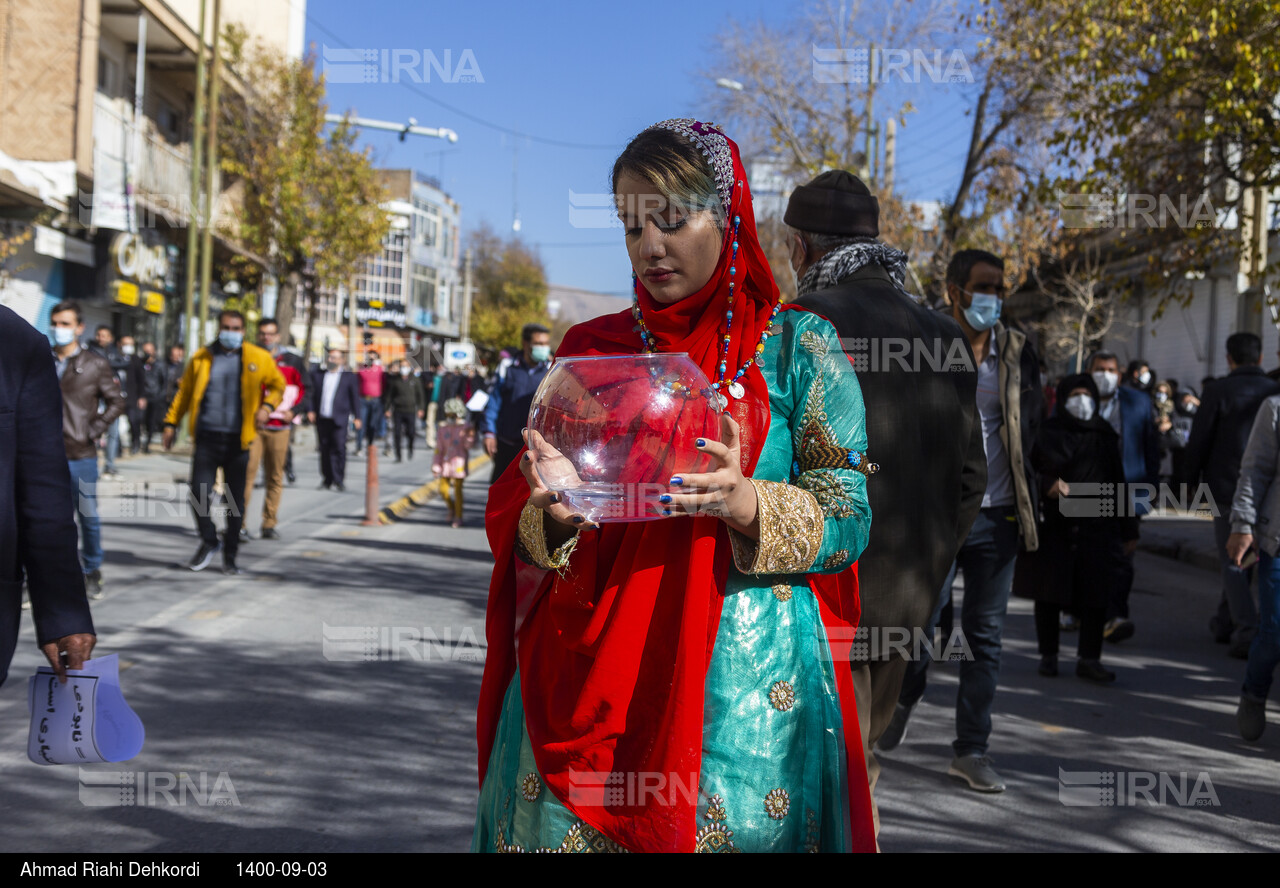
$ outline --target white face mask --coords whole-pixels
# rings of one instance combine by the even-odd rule
[[[1150,384],[1152,377],[1151,373],[1148,371],[1144,371],[1139,374],[1138,379],[1142,386],[1146,386]]]
[[[1078,394],[1068,398],[1065,406],[1068,413],[1079,420],[1087,422],[1093,417],[1095,408],[1094,399],[1086,394]]]
[[[1100,396],[1107,397],[1113,394],[1117,390],[1119,380],[1118,374],[1112,371],[1095,371],[1091,375],[1098,389]]]
[[[121,352],[126,356],[131,356],[135,354],[135,346],[130,344],[126,344],[121,346]]]

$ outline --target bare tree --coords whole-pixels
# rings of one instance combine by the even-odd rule
[[[1051,306],[1041,320],[1033,324],[1038,330],[1046,361],[1054,365],[1075,357],[1075,372],[1081,372],[1085,355],[1094,342],[1102,341],[1118,322],[1118,311],[1125,291],[1108,286],[1107,269],[1100,248],[1086,246],[1051,278],[1037,266],[1031,270],[1039,290]]]

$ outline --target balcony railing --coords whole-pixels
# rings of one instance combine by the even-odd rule
[[[141,121],[143,132],[140,142],[141,151],[133,170],[128,169],[128,159],[132,150],[134,134],[132,109],[98,93],[95,97],[94,120],[94,203],[126,203],[124,188],[132,173],[132,184],[148,218],[162,217],[166,223],[174,227],[186,226],[190,217],[190,187],[191,161],[189,144],[174,146],[156,133],[154,121],[144,116]],[[219,170],[215,175],[215,194],[221,194],[221,178]],[[221,208],[219,201],[215,206],[215,213]]]

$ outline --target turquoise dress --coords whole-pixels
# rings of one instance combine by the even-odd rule
[[[867,543],[872,518],[867,498],[865,413],[859,384],[829,322],[806,311],[781,311],[764,349],[762,371],[769,387],[770,429],[751,480],[756,483],[760,504],[761,538],[758,543],[730,531],[734,554],[714,649],[706,677],[702,760],[698,787],[668,786],[662,792],[697,794],[697,851],[845,851],[849,831],[843,727],[829,643],[806,573],[837,573],[855,562]],[[548,791],[536,765],[526,729],[517,672],[507,692],[479,804],[473,851],[620,851],[626,849],[581,820]]]

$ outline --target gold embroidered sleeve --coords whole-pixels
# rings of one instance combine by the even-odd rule
[[[816,497],[808,491],[785,483],[748,479],[757,491],[760,538],[754,541],[731,529],[730,534],[735,563],[740,571],[747,574],[777,574],[807,572],[814,563],[822,546],[824,531],[824,517]]]
[[[517,556],[527,563],[544,569],[561,571],[568,566],[569,559],[580,537],[580,533],[576,532],[569,540],[552,552],[548,552],[546,535],[543,522],[545,513],[531,503],[526,503],[519,521],[519,530],[515,546]]]

